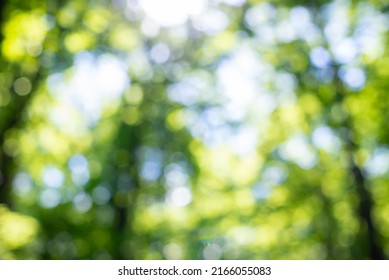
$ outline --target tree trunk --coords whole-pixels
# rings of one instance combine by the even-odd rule
[[[374,202],[368,189],[368,183],[364,175],[362,168],[357,165],[354,159],[355,154],[359,148],[355,138],[355,134],[354,130],[352,117],[348,113],[343,111],[344,119],[341,125],[343,129],[342,137],[345,144],[348,161],[348,168],[351,179],[352,177],[353,188],[356,192],[358,198],[357,213],[360,226],[354,248],[356,258],[367,259],[373,259],[377,260],[385,258],[385,255],[379,243],[379,234],[375,227],[372,216],[372,211]],[[336,88],[336,102],[340,105],[342,105],[346,94],[346,90],[341,80],[337,77],[335,78]],[[339,66],[336,66],[336,73],[339,74]],[[365,243],[365,249],[362,247]]]

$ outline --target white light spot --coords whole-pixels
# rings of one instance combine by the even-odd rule
[[[356,90],[360,89],[364,86],[366,79],[364,71],[359,68],[353,67],[351,68],[341,69],[340,75],[342,79],[351,89],[355,89]]]
[[[170,244],[165,245],[163,249],[163,254],[167,260],[175,260],[182,259],[183,253],[183,252],[180,246],[174,243],[168,243]]]
[[[180,165],[176,163],[172,163],[174,164],[170,164],[165,167],[165,177],[166,183],[169,188],[174,188],[183,186],[188,184],[189,178],[184,168]]]
[[[316,67],[321,68],[326,68],[330,65],[331,61],[331,58],[329,52],[325,49],[321,47],[315,47],[310,54],[310,59],[311,61]]]
[[[254,198],[260,201],[267,199],[270,195],[271,193],[272,186],[265,182],[261,182],[256,184],[252,187],[252,191]]]
[[[153,61],[158,64],[162,64],[168,61],[168,60],[170,56],[170,51],[168,47],[164,44],[158,44],[154,46],[153,47],[150,52],[150,56]]]
[[[169,194],[169,200],[175,205],[179,207],[184,207],[190,204],[192,200],[192,194],[189,188],[185,187],[180,187],[173,189]]]
[[[252,187],[252,192],[255,198],[260,201],[263,200],[267,199],[270,195],[273,187],[277,185],[282,183],[285,179],[287,175],[285,171],[280,167],[276,166],[270,166],[265,169],[262,174],[260,178],[260,181]]]
[[[311,18],[309,11],[305,8],[301,6],[296,6],[298,7],[293,7],[290,12],[290,19],[292,24],[298,29],[302,31],[306,29],[306,27],[310,24]]]
[[[237,133],[233,134],[231,138],[231,143],[232,149],[236,154],[241,155],[247,155],[251,154],[256,151],[255,150],[257,146],[258,134],[257,130],[252,127],[243,127],[239,129]]]
[[[365,166],[367,171],[371,176],[376,177],[384,175],[388,173],[389,169],[389,150],[386,148],[378,148],[370,157],[367,162]]]
[[[153,181],[158,179],[161,173],[161,164],[157,161],[150,160],[146,161],[142,167],[141,172],[141,174],[142,178],[148,181]]]
[[[295,78],[292,74],[283,72],[276,74],[276,85],[278,90],[283,91],[289,91],[294,89],[297,83]]]
[[[90,177],[89,171],[88,162],[84,156],[80,155],[75,155],[70,158],[68,165],[71,172],[71,176],[74,183],[78,186],[82,186],[86,184],[89,181]]]
[[[203,14],[194,20],[194,26],[196,29],[205,33],[208,35],[214,35],[222,31],[227,27],[228,23],[228,18],[226,14],[220,10],[213,9],[209,9],[211,10],[208,10]]]
[[[18,173],[15,177],[13,181],[13,188],[17,193],[21,194],[25,194],[29,192],[32,188],[33,187],[31,179],[29,175],[25,173]],[[0,182],[1,180],[1,174],[0,176]]]
[[[124,90],[130,83],[126,70],[119,59],[112,55],[106,54],[102,55],[97,58],[86,52],[76,54],[73,73],[70,78],[62,74],[54,74],[49,77],[48,82],[49,89],[62,105],[67,106],[74,107],[87,122],[87,124],[92,124],[98,121],[105,106],[111,102],[118,99]],[[76,126],[80,124],[78,119],[70,119],[70,125]]]
[[[280,154],[283,158],[294,162],[302,168],[307,169],[311,168],[315,165],[317,160],[315,155],[312,149],[309,145],[307,140],[305,136],[301,134],[296,134],[290,138],[287,142],[282,145],[280,149]]]
[[[145,18],[142,22],[141,26],[141,30],[143,34],[149,37],[155,37],[159,32],[159,27],[156,23],[151,20],[147,18]]]
[[[46,189],[40,194],[40,198],[39,200],[42,207],[47,208],[53,208],[57,206],[60,202],[61,200],[61,196],[57,189]]]
[[[95,203],[99,205],[104,205],[108,202],[111,197],[111,193],[110,192],[106,187],[102,186],[98,186],[93,190],[92,195],[92,197]]]
[[[162,172],[162,168],[163,152],[160,150],[155,148],[145,147],[143,148],[142,148],[140,152],[140,156],[142,159],[143,164],[141,170],[141,175],[144,180],[151,181],[157,180],[160,176]]]
[[[273,112],[277,105],[277,100],[275,96],[265,90],[261,90],[261,92],[257,98],[253,102],[255,103],[254,107],[257,108],[256,112],[255,112],[260,119],[265,119],[269,114]]]
[[[248,108],[258,94],[257,84],[258,86],[258,73],[262,73],[256,54],[247,49],[242,49],[233,53],[232,57],[221,62],[217,70],[218,84],[222,93],[228,98],[228,103],[225,108],[229,111],[226,115],[226,119],[236,121],[241,121],[245,116]]]
[[[222,255],[222,251],[220,247],[216,244],[212,244],[212,245],[205,247],[203,251],[203,255],[204,259],[209,260],[216,260],[220,259],[221,255]]]
[[[353,39],[347,38],[348,39],[344,39],[332,47],[335,59],[340,63],[345,64],[352,62],[357,56],[358,54],[358,48],[355,41]]]
[[[325,27],[324,32],[326,36],[332,47],[336,47],[340,41],[344,39],[347,34],[349,30],[349,9],[350,1],[335,1],[323,8],[323,16],[327,24]]]
[[[73,205],[76,210],[81,213],[84,213],[88,211],[92,206],[92,200],[89,195],[86,195],[88,194],[82,192],[82,193],[77,194],[73,200]]]
[[[57,188],[61,187],[64,181],[64,176],[62,172],[57,168],[53,166],[49,166],[45,168],[44,168],[42,176],[43,182],[45,185],[46,186],[52,188]]]
[[[276,30],[277,35],[278,39],[282,42],[290,42],[296,39],[296,31],[294,27],[291,23],[292,22],[288,21],[284,20],[286,21],[282,21],[277,25]]]
[[[158,0],[139,0],[140,5],[147,15],[149,17],[161,26],[165,27],[169,27],[183,24],[188,18],[199,15],[204,10],[206,6],[206,2],[203,0],[189,0],[185,1],[177,0],[166,0],[162,1]]]
[[[217,0],[217,2],[222,3],[224,3],[231,6],[239,7],[243,5],[247,1],[245,0]]]
[[[325,126],[322,126],[315,129],[312,135],[312,141],[314,145],[318,148],[328,152],[331,153],[336,153],[339,151],[340,145],[340,141],[339,139],[330,128]]]
[[[186,78],[181,81],[177,83],[173,84],[168,87],[168,97],[172,100],[179,103],[189,106],[195,104],[200,99],[201,89],[205,87],[204,82],[197,78]]]
[[[245,226],[241,226],[243,227],[236,227],[231,229],[228,233],[237,244],[242,245],[246,245],[253,241],[255,237],[255,235],[252,228]]]
[[[261,181],[267,182],[268,183],[272,185],[280,184],[281,183],[285,180],[286,176],[286,172],[281,167],[275,166],[270,166],[265,169],[261,177]]]
[[[271,19],[276,13],[275,7],[268,3],[264,3],[257,5],[254,7],[249,8],[245,14],[245,21],[250,28],[254,30],[258,30],[256,29],[261,25],[262,25]]]

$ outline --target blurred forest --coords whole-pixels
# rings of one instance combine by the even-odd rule
[[[388,46],[389,8],[384,0],[287,1],[235,0],[56,0],[0,0],[0,259],[384,259],[389,257],[389,50]]]

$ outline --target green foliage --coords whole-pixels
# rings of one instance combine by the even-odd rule
[[[0,203],[5,205],[0,208],[0,258],[67,259],[376,259],[389,257],[388,183],[389,153],[387,84],[388,62],[386,15],[381,2],[357,1],[190,1],[184,5],[179,1],[170,0],[162,5],[157,1],[103,1],[6,1],[1,19],[0,94]]]

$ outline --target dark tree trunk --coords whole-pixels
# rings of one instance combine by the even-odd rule
[[[4,106],[0,111],[0,204],[4,204],[12,208],[12,202],[10,196],[13,177],[14,175],[15,167],[13,155],[6,151],[5,144],[8,131],[13,128],[20,128],[23,118],[23,114],[28,105],[32,95],[38,86],[41,74],[39,68],[35,75],[29,77],[32,87],[30,93],[25,96],[20,96],[13,91],[13,82],[6,90],[11,93],[11,99],[8,105]],[[3,29],[5,22],[7,19],[6,11],[8,2],[5,0],[0,0],[0,48],[1,50],[4,38],[3,33]],[[17,71],[18,67],[16,64],[12,65],[0,55],[0,71],[13,72],[12,80],[19,78]],[[11,71],[10,68],[14,69]]]
[[[379,234],[374,224],[372,216],[372,211],[374,202],[370,192],[368,189],[368,182],[361,167],[357,165],[354,159],[355,154],[358,149],[358,145],[355,136],[354,127],[352,118],[348,113],[343,111],[344,119],[341,125],[343,129],[342,137],[345,144],[348,161],[348,168],[352,183],[352,190],[355,190],[358,198],[358,203],[356,207],[356,213],[358,216],[360,227],[353,250],[356,258],[365,259],[372,259],[377,260],[384,259],[385,255],[379,241]],[[336,102],[340,105],[342,105],[346,91],[342,81],[338,78],[335,78],[336,88]],[[339,68],[337,65],[336,69],[336,73],[339,73]]]
[[[3,122],[6,122],[6,116],[4,116],[3,109],[0,114],[0,204],[4,204],[9,205],[9,178],[8,176],[11,159],[6,154],[4,151],[4,136],[6,129],[6,125],[3,125]],[[3,29],[5,18],[6,0],[0,0],[0,49],[2,48],[3,38]],[[4,62],[0,52],[0,67],[3,68]]]
[[[119,128],[113,147],[113,152],[110,157],[111,159],[111,168],[106,171],[106,175],[113,185],[113,197],[111,204],[115,210],[115,225],[112,229],[112,236],[114,236],[112,254],[114,259],[136,259],[135,249],[131,247],[131,241],[134,235],[132,222],[135,214],[140,185],[139,180],[139,164],[136,159],[136,153],[140,144],[139,133],[139,127],[135,126],[130,126],[126,124],[122,123]],[[122,166],[118,165],[116,159],[122,151],[128,152],[129,156],[128,162]],[[128,176],[131,180],[130,185],[121,189],[119,180],[121,176]]]

